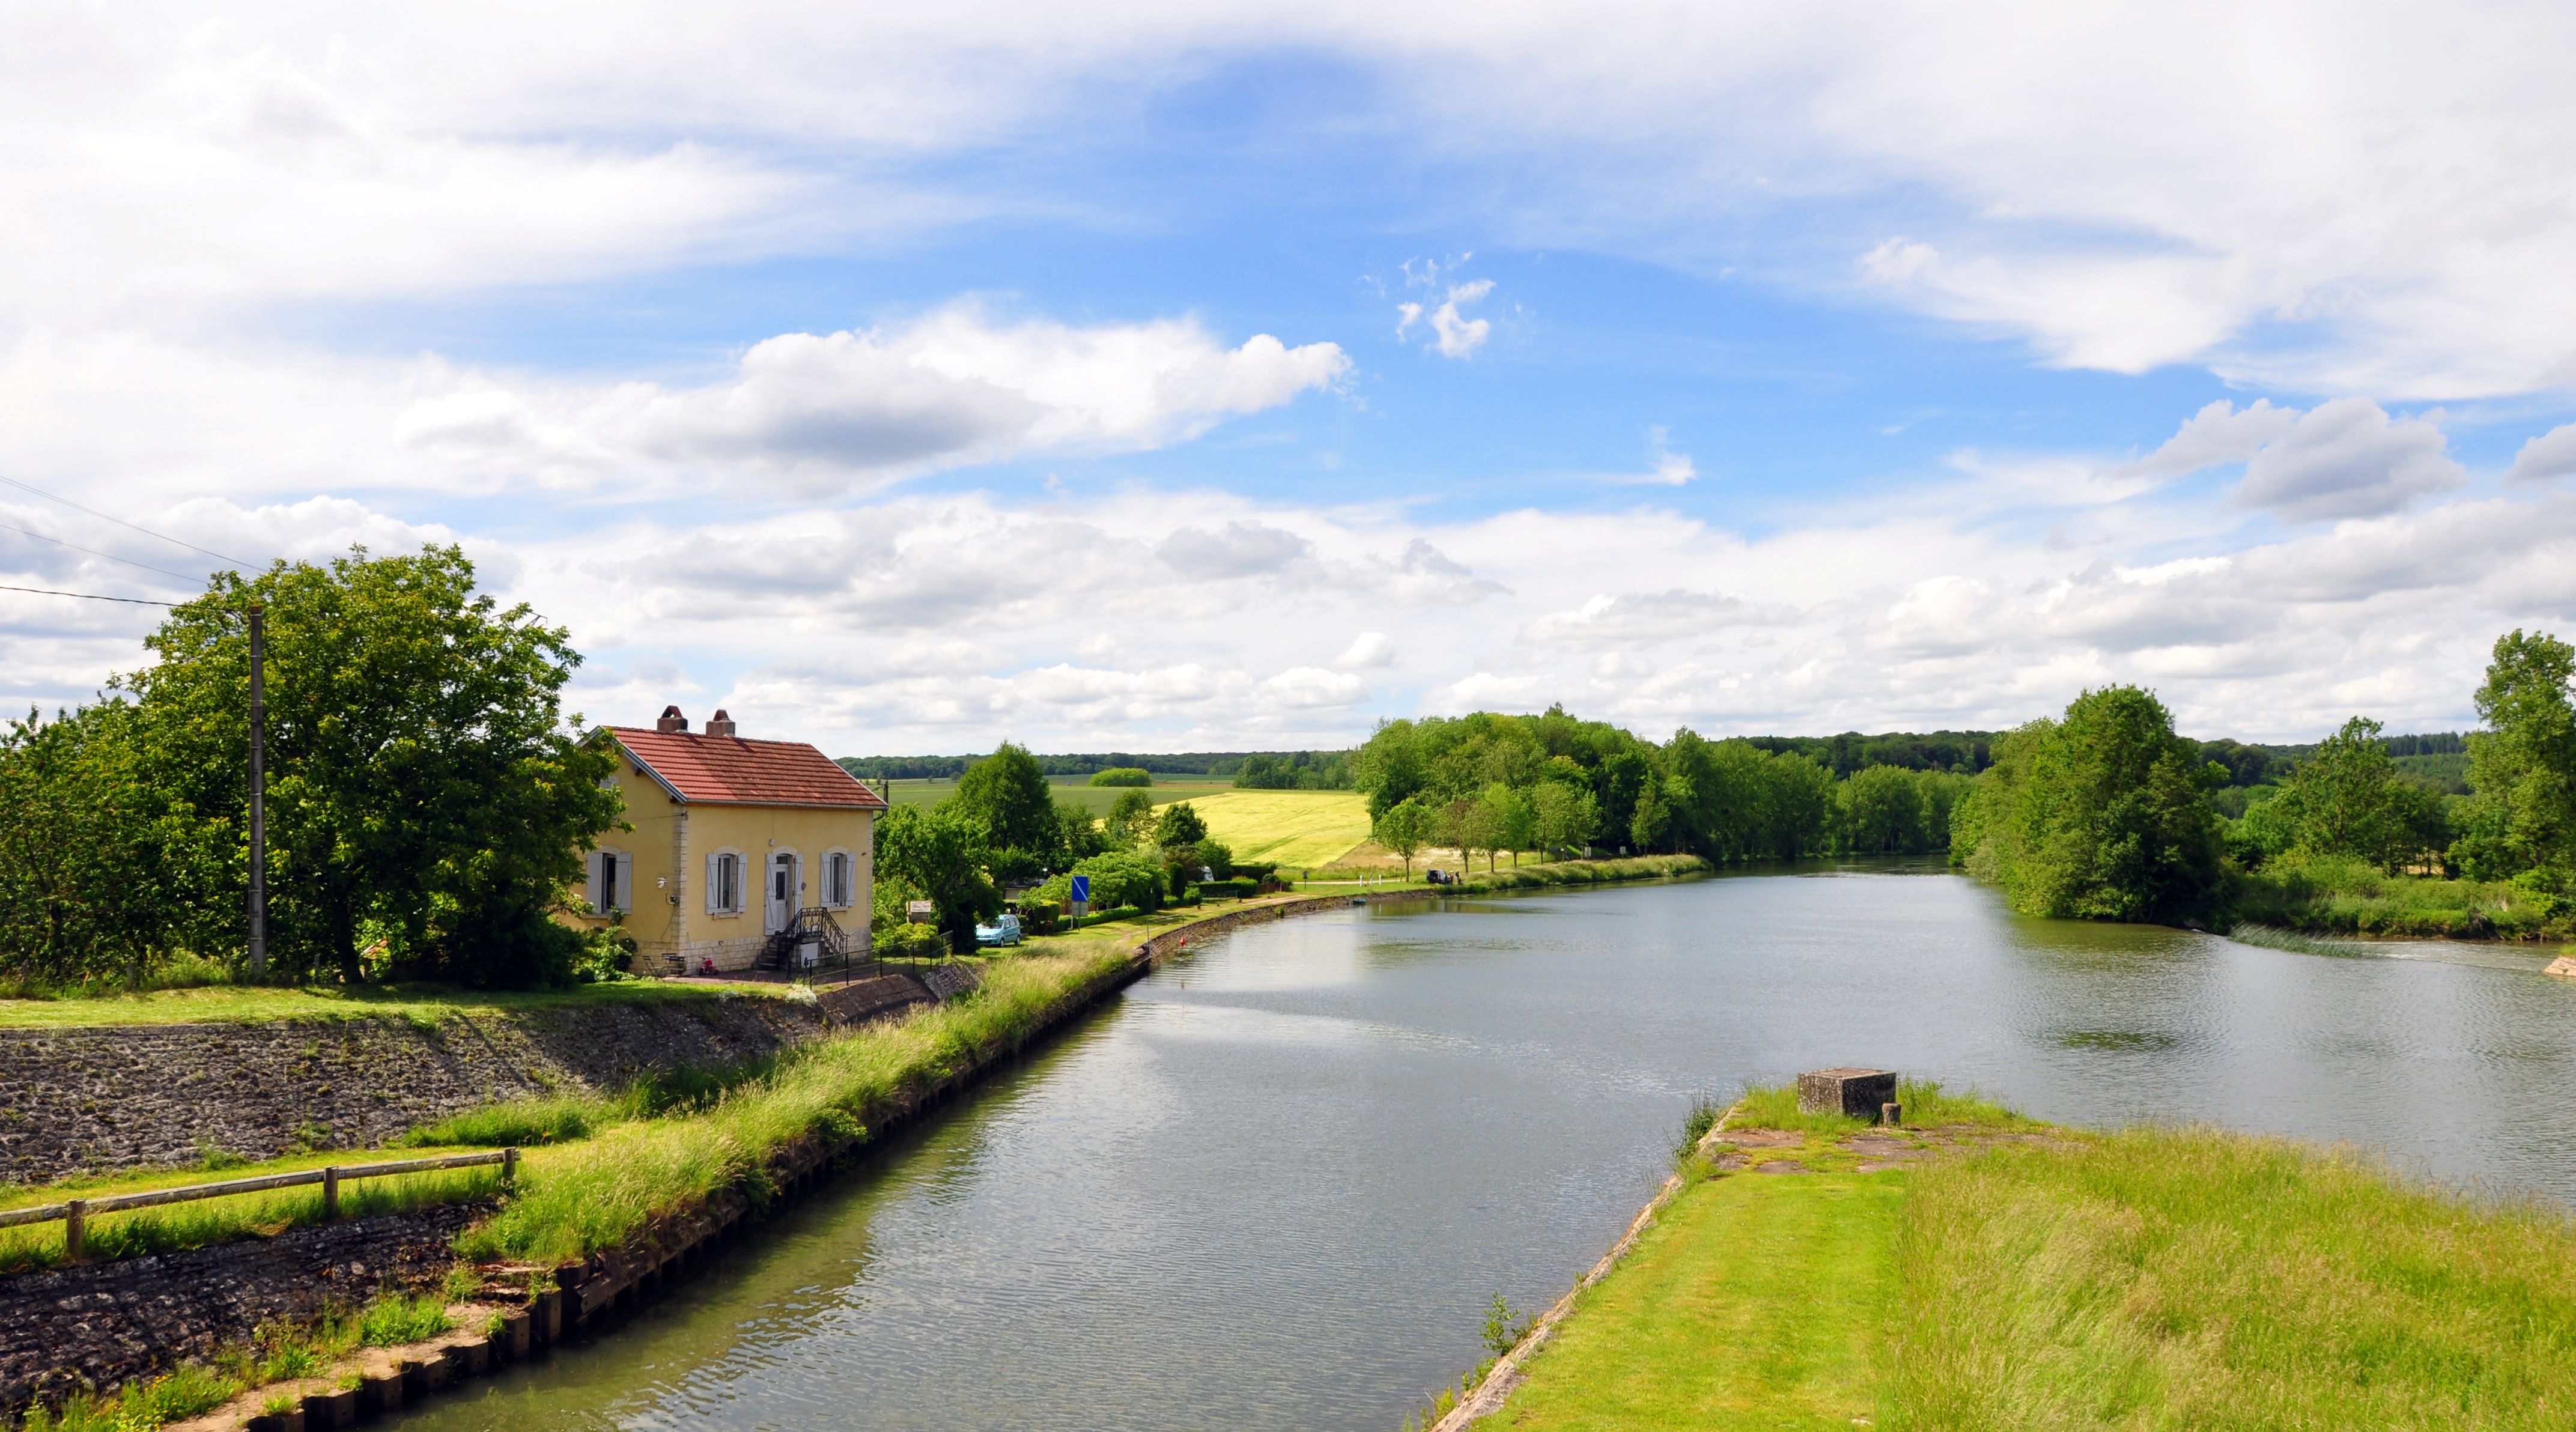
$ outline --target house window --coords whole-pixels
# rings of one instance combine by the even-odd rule
[[[707,866],[707,909],[709,914],[720,915],[740,914],[746,908],[745,871],[744,857],[737,852],[723,851],[709,855]]]
[[[823,868],[823,902],[827,907],[846,910],[853,902],[855,859],[849,851],[836,850],[825,853]]]
[[[587,903],[593,914],[630,911],[632,892],[632,854],[603,849],[590,852],[587,857]]]

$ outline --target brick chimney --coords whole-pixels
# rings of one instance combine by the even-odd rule
[[[705,734],[714,737],[733,737],[737,728],[725,709],[719,708],[705,725]]]
[[[663,733],[686,732],[688,728],[688,721],[675,703],[667,706],[657,721],[655,729]]]

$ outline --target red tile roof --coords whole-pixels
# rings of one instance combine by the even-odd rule
[[[611,726],[610,731],[627,753],[690,803],[763,805],[884,810],[887,803],[874,791],[808,744]]]

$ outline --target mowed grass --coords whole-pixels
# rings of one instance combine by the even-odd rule
[[[1586,1293],[1491,1426],[1576,1429],[1875,1426],[1930,1432],[2060,1429],[2531,1429],[2576,1427],[2576,1227],[2559,1207],[2479,1198],[2412,1182],[2357,1154],[2205,1129],[2142,1128],[2102,1135],[2047,1128],[1962,1097],[1908,1089],[1908,1112],[1967,1114],[1947,1126],[1986,1146],[1954,1149],[1930,1162],[1860,1175],[1846,1151],[1825,1148],[1864,1126],[1783,1111],[1784,1091],[1756,1091],[1735,1125],[1772,1124],[1805,1132],[1807,1174],[1733,1173],[1689,1184],[1611,1276]]]
[[[1331,866],[1370,838],[1370,824],[1365,797],[1350,791],[1242,791],[1226,792],[1190,801],[1213,837],[1227,845],[1238,860],[1274,862],[1292,869]]]
[[[440,986],[286,987],[223,985],[90,997],[0,999],[0,1027],[35,1029],[188,1023],[227,1023],[396,1017],[432,1022],[455,1016],[488,1016],[585,1005],[707,1000],[724,996],[788,997],[787,986],[728,985],[722,992],[710,987],[647,980],[520,993],[454,989]]]
[[[1847,1429],[1875,1411],[1873,1348],[1895,1284],[1893,1258],[1902,1175],[1845,1173],[1791,1176],[1739,1175],[1693,1185],[1668,1206],[1614,1275],[1584,1294],[1554,1339],[1528,1366],[1529,1380],[1487,1426],[1596,1432],[1666,1432],[1674,1428]]]

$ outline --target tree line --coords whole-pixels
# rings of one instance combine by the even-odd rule
[[[906,906],[913,900],[932,901],[944,945],[971,948],[975,925],[1001,912],[1004,886],[1038,881],[1029,901],[1060,908],[1068,900],[1071,875],[1090,876],[1093,903],[1101,909],[1128,907],[1149,911],[1186,895],[1196,882],[1247,873],[1266,877],[1275,867],[1240,864],[1186,801],[1157,808],[1146,788],[1125,786],[1104,817],[1057,796],[1039,759],[1022,746],[1008,742],[966,767],[954,792],[936,804],[898,806],[876,822],[874,926],[880,936],[904,934]]]
[[[1708,740],[1685,728],[1659,746],[1609,723],[1576,719],[1557,706],[1536,717],[1488,713],[1384,722],[1356,754],[1355,786],[1367,796],[1376,840],[1406,860],[1425,848],[1455,849],[1494,862],[1499,852],[1565,853],[1592,849],[1696,854],[1720,863],[1844,853],[1929,854],[1947,850],[1952,811],[1971,778],[1955,771],[1893,764],[1860,765],[1846,778],[1805,749],[1767,749],[1753,739]]]
[[[258,603],[266,620],[266,880],[269,972],[286,980],[424,977],[512,987],[560,982],[615,956],[555,919],[596,835],[619,820],[612,749],[579,734],[561,699],[578,658],[564,630],[476,592],[474,568],[457,547],[431,547],[413,555],[372,559],[362,549],[326,565],[280,562],[254,576],[220,573],[145,639],[153,664],[114,679],[94,703],[10,722],[0,737],[0,978],[22,989],[109,979],[139,982],[182,952],[238,970],[247,958],[249,609]]]

